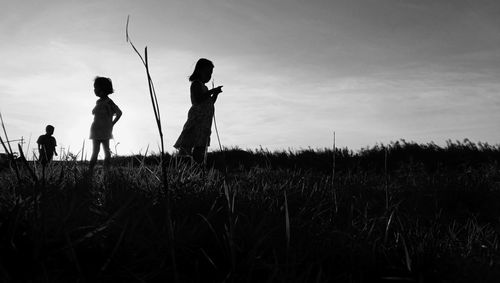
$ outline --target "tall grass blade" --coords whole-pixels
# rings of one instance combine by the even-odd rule
[[[165,157],[164,148],[164,139],[162,129],[159,107],[157,97],[152,79],[149,70],[148,58],[147,47],[145,47],[144,54],[144,59],[138,51],[134,44],[133,44],[128,32],[129,20],[130,16],[127,17],[126,32],[126,39],[130,44],[134,50],[141,60],[145,68],[148,82],[148,87],[151,101],[159,134],[160,138],[161,146],[161,157],[164,192],[167,196],[168,200],[168,186],[166,169],[166,165],[164,161]]]
[[[200,249],[202,253],[212,266],[216,269],[218,269],[216,265],[212,259],[205,251],[203,248],[200,248]]]
[[[101,268],[101,272],[105,271],[116,253],[119,247],[123,240],[125,233],[126,232],[128,227],[129,221],[127,221],[124,228],[123,229],[112,251],[108,257],[106,261]]]
[[[9,140],[5,126],[2,115],[1,116],[1,111],[0,113],[0,119],[3,130],[6,140],[7,145],[8,145],[10,155],[11,154],[13,154],[12,148],[11,148]]]
[[[286,190],[284,192],[284,200],[285,218],[285,224],[286,240],[286,244],[287,254],[288,254],[290,247],[290,238],[291,240],[290,233],[290,221],[289,214],[287,197]]]
[[[334,210],[335,214],[339,213],[338,212],[337,190],[334,183],[335,179],[336,159],[336,141],[335,130],[333,133],[333,149],[332,172],[331,183],[333,196],[334,204]]]
[[[19,149],[20,158],[23,163],[30,174],[34,182],[37,183],[38,181],[38,179],[35,173],[29,164],[26,158],[25,157],[23,150],[20,144],[18,144],[18,151]]]
[[[387,147],[385,147],[384,152],[384,166],[385,184],[385,195],[386,209],[388,212],[389,208],[389,201],[388,182],[388,170],[387,166],[388,158],[388,152]]]
[[[3,130],[6,139],[4,143],[0,135],[0,141],[5,151],[9,157],[11,161],[11,166],[14,168],[18,182],[21,182],[20,175],[13,152],[11,148],[8,136],[5,127],[4,123],[3,118],[0,111],[0,120]],[[8,147],[8,149],[6,145],[4,144],[7,143]]]
[[[386,225],[385,233],[384,238],[384,244],[387,244],[389,230],[394,216],[395,210],[393,210],[390,215]]]
[[[161,146],[161,163],[163,190],[166,197],[167,207],[167,230],[170,246],[170,255],[171,257],[174,275],[174,281],[179,282],[176,260],[175,254],[174,237],[171,215],[171,208],[167,174],[164,146],[164,139],[162,129],[159,106],[155,89],[149,70],[147,47],[144,50],[144,59],[132,42],[128,31],[130,16],[127,16],[126,31],[126,41],[128,42],[139,57],[144,65],[147,77],[150,97],[160,138]]]

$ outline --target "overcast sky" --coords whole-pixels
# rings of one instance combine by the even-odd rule
[[[98,75],[112,78],[116,93],[110,96],[124,113],[114,130],[115,139],[110,146],[121,155],[144,152],[147,147],[157,150],[159,140],[149,97],[145,73],[139,59],[125,40],[126,18],[130,15],[129,33],[137,48],[148,46],[151,73],[156,86],[164,127],[166,148],[171,152],[184,123],[190,106],[188,77],[198,59],[204,57],[213,60],[215,85],[225,85],[216,105],[217,124],[223,146],[244,148],[293,149],[331,147],[334,130],[338,146],[354,149],[402,139],[443,144],[447,139],[480,141],[498,144],[500,140],[500,2],[483,0],[246,0],[102,1],[12,1],[0,0],[0,107],[10,139],[31,138],[31,148],[48,123],[55,126],[55,136],[59,145],[76,153],[84,143],[90,148],[89,131],[93,117],[91,113],[97,98],[93,93],[93,78]],[[211,149],[219,148],[213,129]]]

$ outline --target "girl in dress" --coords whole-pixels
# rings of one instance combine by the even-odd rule
[[[122,111],[119,108],[108,96],[114,92],[111,79],[104,77],[96,77],[94,81],[94,94],[99,97],[93,110],[94,120],[91,126],[90,133],[90,139],[93,140],[93,150],[89,166],[89,170],[92,171],[97,161],[97,159],[100,149],[100,145],[102,144],[105,156],[104,163],[105,170],[109,168],[111,154],[109,146],[109,140],[113,138],[112,132],[113,127],[122,115]]]
[[[193,72],[189,79],[191,83],[190,92],[190,96],[192,105],[188,113],[188,117],[181,133],[174,146],[178,150],[180,155],[191,155],[197,163],[203,162],[206,151],[210,143],[212,120],[214,113],[214,105],[218,96],[222,91],[222,85],[209,90],[205,84],[210,81],[214,66],[210,60],[202,58],[196,64]]]

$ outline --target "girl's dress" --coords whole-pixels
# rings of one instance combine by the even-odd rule
[[[204,93],[203,97],[195,98],[193,92],[191,92],[191,99],[192,105],[188,113],[188,118],[178,139],[174,145],[175,149],[190,149],[194,147],[208,147],[210,144],[210,140],[212,120],[214,113],[214,100],[206,94],[208,92],[208,88],[200,82],[195,81],[191,84],[200,84]]]
[[[116,113],[120,111],[117,105],[108,97],[104,98],[97,99],[96,105],[92,111],[92,113],[94,116],[94,120],[91,126],[90,133],[90,139],[99,140],[108,140],[113,138],[112,132],[113,126],[112,121],[113,117]]]

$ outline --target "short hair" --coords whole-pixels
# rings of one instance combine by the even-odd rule
[[[198,60],[195,66],[195,68],[192,74],[189,78],[189,81],[194,81],[200,79],[200,76],[201,70],[208,67],[209,68],[214,68],[214,64],[210,60],[203,58],[202,58]]]
[[[114,91],[112,84],[112,82],[110,78],[97,76],[94,80],[94,86],[98,86],[101,90],[105,92],[105,94],[112,94]]]
[[[50,125],[47,125],[45,129],[47,131],[45,132],[54,131],[54,126]]]

